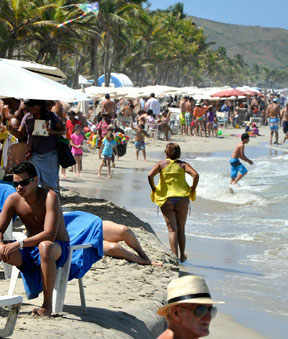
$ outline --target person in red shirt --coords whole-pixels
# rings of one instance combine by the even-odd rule
[[[75,117],[76,115],[76,113],[72,111],[69,111],[68,114],[68,120],[66,122],[66,138],[69,140],[71,140],[71,135],[73,134],[75,126],[77,125],[81,125],[80,121]]]
[[[75,118],[76,114],[74,111],[70,111],[67,113],[68,117],[68,118],[66,122],[66,138],[71,141],[71,136],[74,132],[75,126],[78,125],[82,126],[81,125],[80,121],[77,119]],[[66,178],[66,169],[65,169],[61,167],[61,178]]]

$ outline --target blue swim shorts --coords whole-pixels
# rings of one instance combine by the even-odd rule
[[[135,141],[135,147],[137,151],[141,151],[139,150],[144,151],[145,149],[145,142],[143,141]]]
[[[247,169],[246,168],[239,160],[240,159],[234,158],[236,159],[232,158],[230,159],[231,171],[231,178],[235,179],[237,176],[238,172],[239,172],[243,175],[247,173]]]
[[[38,269],[40,269],[41,263],[41,259],[38,247],[37,246],[35,247],[25,247],[22,249],[20,249],[21,254],[22,258],[22,266],[18,267],[21,272],[32,272]],[[61,248],[62,251],[60,256],[56,262],[56,266],[58,267],[62,267],[65,263],[68,257],[69,253],[69,246],[70,246],[69,242],[60,241],[56,240],[55,242],[59,244]]]
[[[287,134],[288,130],[288,121],[283,121],[282,125],[283,129],[283,133],[286,134]]]
[[[279,125],[279,118],[271,118],[270,117],[269,122],[270,131],[278,131]]]

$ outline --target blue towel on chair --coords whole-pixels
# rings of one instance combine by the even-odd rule
[[[9,195],[16,192],[16,189],[12,186],[8,184],[0,183],[0,212],[1,212],[5,202]],[[14,215],[13,218],[14,221],[18,215]]]
[[[69,276],[69,280],[82,278],[95,262],[103,257],[103,234],[102,219],[92,214],[80,211],[74,211],[63,215],[67,230],[70,237],[70,245],[91,244],[92,247],[85,249],[81,249],[73,251],[70,271]],[[29,299],[37,298],[42,289],[40,266],[38,269],[28,272],[21,271],[23,282],[27,297]]]
[[[102,219],[90,213],[79,211],[74,211],[64,215],[65,222],[70,239],[70,245],[86,244],[88,243],[92,245],[92,248],[76,250],[73,252],[71,268],[70,269],[69,280],[82,278],[95,262],[103,257],[103,234]]]
[[[0,184],[0,211],[1,213],[4,204],[8,196],[16,192],[16,189],[12,186],[7,184],[1,183]]]

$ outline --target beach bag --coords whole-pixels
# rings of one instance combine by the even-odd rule
[[[126,144],[124,145],[119,144],[115,147],[117,147],[118,155],[120,157],[124,156],[126,153],[126,146],[127,146]]]
[[[59,166],[60,164],[62,168],[67,168],[76,164],[76,162],[73,156],[69,147],[69,140],[65,138],[62,136],[57,136],[57,147]]]

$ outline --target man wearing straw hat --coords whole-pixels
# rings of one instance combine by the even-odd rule
[[[173,280],[168,284],[167,291],[167,305],[157,310],[157,314],[166,317],[168,324],[168,329],[163,332],[157,339],[196,339],[209,335],[209,326],[212,319],[216,316],[217,308],[212,305],[225,302],[217,301],[212,299],[206,283],[202,277],[194,275],[187,275],[180,278]]]

